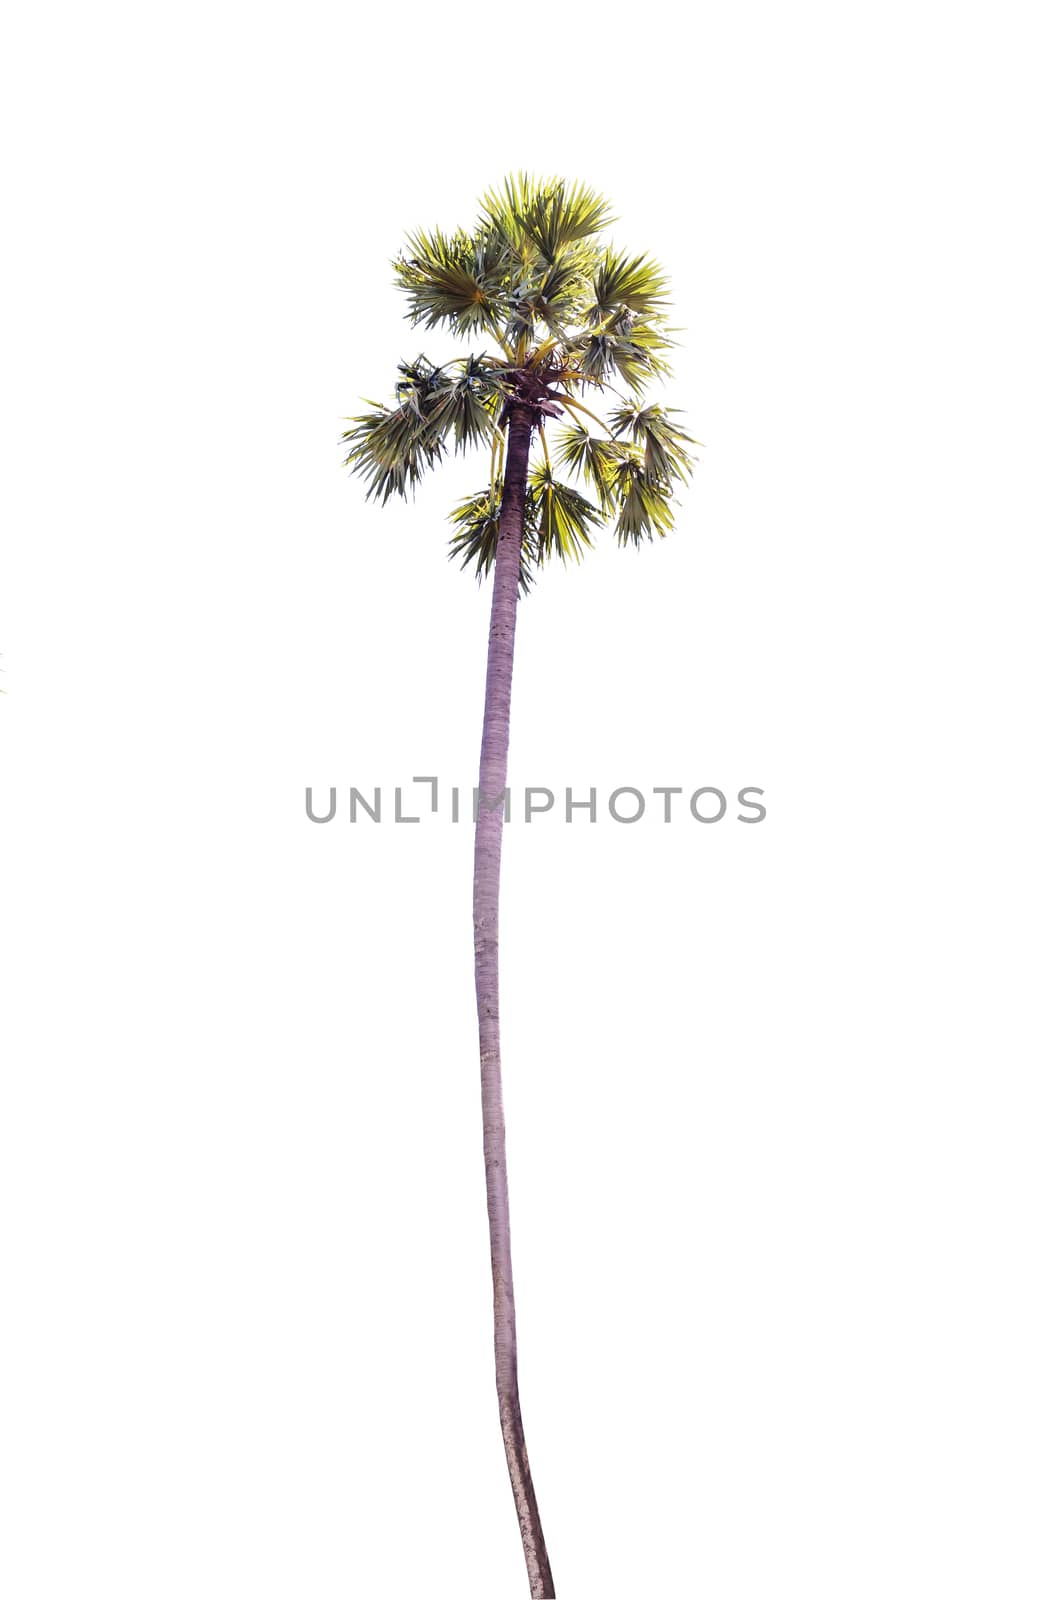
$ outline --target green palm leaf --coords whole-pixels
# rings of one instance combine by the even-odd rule
[[[424,403],[426,419],[439,438],[452,439],[459,452],[464,453],[468,446],[490,442],[498,432],[497,422],[508,390],[501,372],[470,356],[454,375],[441,377]]]
[[[621,307],[603,320],[593,321],[589,327],[571,340],[571,354],[585,380],[599,386],[617,374],[639,395],[649,382],[668,373],[669,368],[663,352],[672,342],[651,316],[639,317]]]
[[[580,473],[595,489],[601,506],[607,511],[613,508],[614,487],[618,463],[623,457],[623,451],[614,441],[597,438],[577,422],[559,431],[557,448],[559,461],[571,471]]]
[[[537,180],[523,172],[505,180],[500,190],[489,191],[483,200],[485,220],[507,237],[523,255],[529,244],[547,265],[554,263],[563,248],[598,233],[612,219],[608,203],[584,184],[570,184],[560,179]]]
[[[445,452],[449,441],[462,453],[470,446],[489,442],[498,435],[498,421],[508,390],[504,371],[482,357],[471,356],[461,362],[456,374],[419,356],[412,362],[401,362],[395,392],[398,404],[393,410],[377,404],[369,412],[350,419],[353,426],[342,435],[349,447],[346,462],[354,473],[368,479],[368,494],[386,501],[393,493],[405,498]]]
[[[649,479],[688,481],[694,460],[684,446],[696,442],[672,422],[670,411],[656,404],[640,408],[630,404],[613,411],[608,419],[612,431],[620,437],[630,437],[642,445],[645,471]]]
[[[593,544],[593,529],[603,522],[603,512],[568,484],[555,479],[546,464],[539,464],[530,471],[528,483],[529,515],[537,534],[540,561],[551,556],[579,561],[585,550]]]
[[[386,502],[394,493],[403,498],[413,491],[427,470],[434,466],[444,450],[443,442],[431,434],[422,418],[412,406],[405,404],[391,410],[377,404],[370,412],[348,419],[354,425],[341,436],[349,448],[344,462],[354,474],[367,480],[367,496]]]
[[[603,252],[595,278],[595,305],[600,318],[621,307],[632,312],[659,313],[668,302],[666,276],[660,266],[646,255],[630,256],[608,246]]]
[[[649,382],[669,375],[671,369],[663,352],[673,344],[654,315],[623,317],[620,329],[616,335],[613,354],[616,370],[637,394],[641,393]]]
[[[670,488],[667,482],[651,477],[640,460],[632,456],[621,462],[617,472],[616,495],[619,512],[615,531],[620,544],[640,544],[643,539],[652,540],[655,534],[662,537],[673,530],[674,522],[669,500]]]
[[[408,236],[409,254],[399,256],[393,265],[397,282],[407,296],[409,321],[430,328],[445,322],[455,333],[466,334],[492,329],[507,276],[507,253],[504,242],[497,235],[473,237],[462,231],[449,237],[438,230],[417,232]]]
[[[459,559],[463,569],[473,563],[477,580],[481,581],[490,572],[495,560],[499,535],[500,501],[500,483],[493,492],[489,487],[461,500],[449,516],[456,529],[449,541],[448,558]],[[540,561],[532,507],[526,502],[521,548],[519,581],[521,593],[527,593],[534,580],[531,569]]]

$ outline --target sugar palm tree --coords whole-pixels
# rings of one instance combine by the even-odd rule
[[[689,475],[691,441],[667,409],[644,398],[648,386],[668,373],[667,278],[653,259],[617,250],[601,237],[611,219],[607,202],[581,184],[517,175],[485,196],[471,230],[413,232],[393,266],[414,327],[440,328],[489,347],[438,364],[423,354],[399,364],[393,405],[373,404],[343,435],[350,469],[365,479],[369,498],[406,497],[447,452],[482,446],[489,455],[487,483],[455,507],[449,553],[493,580],[474,854],[473,913],[485,1165],[493,1291],[496,1386],[504,1444],[532,1597],[554,1597],[555,1591],[527,1454],[520,1410],[500,1056],[498,954],[499,884],[517,601],[547,560],[579,561],[596,530],[611,521],[620,544],[637,546],[673,529],[673,489]]]

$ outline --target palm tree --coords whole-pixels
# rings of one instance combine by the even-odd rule
[[[519,174],[485,196],[472,230],[413,232],[393,266],[411,324],[489,343],[490,349],[437,363],[423,355],[399,364],[394,406],[374,404],[343,434],[349,467],[366,480],[368,498],[406,497],[447,450],[483,446],[490,452],[487,485],[461,501],[452,514],[451,554],[482,577],[494,569],[474,854],[473,915],[485,1164],[493,1293],[496,1385],[503,1438],[532,1597],[553,1597],[555,1591],[529,1464],[520,1410],[500,1056],[498,958],[500,869],[517,602],[547,559],[580,560],[596,529],[612,520],[619,543],[636,546],[673,529],[672,490],[690,474],[689,439],[666,408],[644,399],[647,386],[668,373],[667,278],[653,259],[615,249],[601,235],[611,218],[607,202],[583,185]],[[605,421],[585,401],[605,393],[613,397]]]

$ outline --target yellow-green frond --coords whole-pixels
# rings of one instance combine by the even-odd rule
[[[578,423],[558,431],[556,448],[559,462],[572,472],[579,472],[594,488],[601,506],[607,511],[612,510],[616,471],[624,452],[612,439],[599,439]]]
[[[661,267],[647,255],[631,256],[610,247],[604,251],[595,279],[595,304],[599,316],[604,318],[611,312],[622,308],[635,313],[659,313],[668,302],[668,280]]]
[[[696,442],[673,422],[671,412],[657,404],[639,407],[632,403],[616,409],[609,417],[610,428],[619,438],[630,437],[642,446],[646,473],[650,479],[678,479],[688,482],[694,459],[685,447]]]
[[[525,172],[505,179],[500,189],[488,191],[483,200],[484,217],[520,250],[530,244],[547,265],[554,263],[564,248],[598,233],[612,220],[609,204],[586,185],[556,178],[538,179]]]
[[[507,274],[506,252],[503,242],[490,236],[474,237],[460,231],[449,237],[438,230],[412,233],[407,240],[407,250],[393,263],[397,283],[407,296],[409,321],[430,328],[444,323],[459,335],[494,330]]]
[[[531,470],[528,483],[529,515],[537,534],[540,560],[555,556],[564,561],[570,558],[578,561],[593,542],[593,530],[602,524],[603,514],[599,507],[583,497],[570,485],[554,477],[545,461]]]
[[[490,571],[496,558],[499,533],[500,483],[491,486],[463,499],[450,514],[450,520],[456,528],[449,541],[448,558],[459,560],[462,568],[473,565],[477,580],[481,581]],[[536,533],[527,506],[521,547],[519,581],[521,592],[526,593],[534,581],[532,569],[539,561]]]
[[[650,478],[642,462],[633,456],[621,462],[618,468],[616,482],[616,498],[619,511],[615,531],[620,544],[640,544],[644,539],[652,540],[655,535],[662,537],[673,530],[674,520],[669,500],[671,492],[669,482]]]

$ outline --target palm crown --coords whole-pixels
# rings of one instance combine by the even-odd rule
[[[636,544],[671,531],[674,487],[690,477],[692,439],[674,422],[675,413],[644,398],[649,384],[668,374],[667,278],[654,260],[621,252],[600,237],[611,219],[607,203],[584,185],[519,175],[484,196],[478,222],[471,232],[418,231],[407,236],[407,247],[393,264],[412,325],[430,329],[441,325],[470,340],[488,339],[494,348],[437,364],[423,355],[399,365],[394,406],[374,404],[343,434],[349,467],[366,480],[368,497],[406,496],[447,451],[483,445],[491,451],[487,486],[459,502],[452,515],[451,553],[483,577],[493,564],[498,543],[506,428],[515,404],[535,414],[539,453],[530,465],[524,506],[520,582],[526,590],[535,567],[552,557],[580,559],[595,530],[611,521],[620,544]],[[612,397],[606,420],[585,403],[599,393]]]

